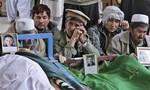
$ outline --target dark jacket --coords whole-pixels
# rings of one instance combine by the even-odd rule
[[[108,46],[109,42],[111,42],[111,37],[112,37],[121,32],[122,31],[124,30],[119,29],[116,31],[110,34],[113,36],[110,36],[110,40],[108,37],[109,32],[108,31],[104,26],[103,27],[101,23],[100,25],[95,25],[88,29],[88,32],[89,38],[94,46],[99,50],[99,52],[101,55],[106,54],[106,50]]]

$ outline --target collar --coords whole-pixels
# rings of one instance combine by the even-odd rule
[[[68,43],[70,40],[66,34],[66,39]]]

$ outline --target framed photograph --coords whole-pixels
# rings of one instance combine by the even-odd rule
[[[85,74],[91,73],[92,74],[97,74],[98,72],[98,66],[97,55],[95,54],[85,54],[84,56],[83,54],[84,68]]]
[[[150,66],[150,47],[137,47],[137,57],[140,63],[141,63],[145,66]]]
[[[2,53],[10,53],[13,52],[11,53],[16,52],[18,51],[18,42],[17,44],[18,39],[17,34],[13,33],[3,33],[5,34],[1,34],[1,44],[2,48],[1,46],[2,50]]]

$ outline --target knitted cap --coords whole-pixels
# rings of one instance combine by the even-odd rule
[[[110,18],[112,18],[122,21],[124,18],[124,14],[118,7],[114,6],[107,6],[104,10],[102,14],[103,23]]]

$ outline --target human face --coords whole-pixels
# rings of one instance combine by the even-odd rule
[[[33,18],[35,23],[35,27],[37,28],[38,32],[44,32],[46,29],[48,25],[50,18],[46,13],[45,10],[43,13],[35,14]]]
[[[12,46],[13,42],[13,39],[10,37],[6,37],[4,41],[4,42],[8,47]]]
[[[34,40],[32,39],[28,39],[30,40],[24,40],[23,43],[23,47],[28,49],[33,50]],[[32,31],[24,31],[23,34],[36,34],[36,31],[34,30],[30,30]]]
[[[69,20],[71,21],[68,20],[65,25],[66,27],[66,29],[65,29],[68,36],[69,37],[71,37],[72,36],[75,29],[76,28],[80,26],[81,24],[81,23],[75,20]]]
[[[136,44],[140,44],[144,39],[146,35],[148,30],[148,26],[146,27],[140,27],[134,28],[131,32],[132,41]]]
[[[107,20],[105,24],[106,29],[110,32],[114,32],[118,29],[120,22],[120,21],[116,19],[111,18]]]

